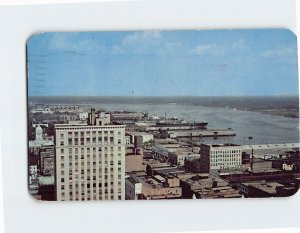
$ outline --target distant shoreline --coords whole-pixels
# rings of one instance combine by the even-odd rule
[[[141,104],[154,105],[158,104],[181,105],[202,106],[206,107],[219,108],[256,112],[276,116],[298,119],[299,117],[299,96],[224,96],[220,97],[214,96],[209,97],[207,96],[190,96],[162,97],[148,96],[150,97],[142,96],[138,97],[128,96],[120,97],[122,96],[28,96],[28,102],[37,102],[41,104],[76,104],[80,105],[99,104]]]

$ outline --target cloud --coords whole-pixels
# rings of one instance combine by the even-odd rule
[[[216,45],[214,44],[205,44],[203,45],[199,45],[195,47],[195,48],[191,50],[191,54],[192,53],[199,55],[202,55],[206,53],[210,53],[211,51],[216,49]]]
[[[246,45],[244,40],[240,40],[231,44],[233,45],[231,46],[233,50],[242,50],[246,48]]]
[[[289,47],[285,47],[285,48],[276,49],[272,50],[267,50],[262,53],[262,57],[263,56],[267,58],[284,58],[291,57],[296,55],[296,48]]]
[[[202,44],[198,45],[194,48],[190,50],[189,54],[204,55],[205,55],[221,56],[227,53],[228,48],[224,47],[225,46],[220,46],[215,43],[210,43],[212,44]]]
[[[120,54],[124,54],[127,52],[121,47],[123,46],[113,45],[111,52],[111,54],[115,55]]]
[[[122,43],[124,45],[128,45],[144,43],[150,43],[159,41],[162,37],[161,32],[155,31],[147,31],[145,32],[135,32],[126,36],[123,40]]]
[[[205,55],[216,55],[214,56],[220,55],[224,55],[230,52],[231,51],[235,51],[242,50],[246,49],[246,44],[244,40],[238,40],[240,41],[233,42],[231,45],[227,46],[221,46],[215,43],[203,44],[198,45],[194,48],[190,50],[190,54]]]
[[[105,46],[104,46],[100,44],[95,40],[93,38],[80,40],[77,39],[78,35],[77,34],[79,33],[54,33],[50,39],[48,45],[49,49],[55,52],[60,52],[77,54],[80,55],[95,54],[105,49]]]
[[[164,43],[164,45],[162,49],[162,52],[168,53],[172,54],[181,53],[181,54],[185,52],[184,50],[183,52],[184,47],[183,44],[177,41],[175,42],[168,42]]]
[[[127,53],[136,54],[149,54],[158,53],[164,46],[162,33],[157,31],[147,31],[143,32],[134,32],[124,37],[120,44],[116,44],[112,46],[111,50],[111,54],[115,55],[118,54],[123,54]]]

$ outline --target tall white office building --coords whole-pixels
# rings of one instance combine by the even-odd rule
[[[96,112],[92,109],[87,123],[75,125],[69,124],[55,124],[56,165],[56,196],[58,201],[107,200],[125,200],[125,125],[110,125],[110,115],[103,112]]]
[[[201,170],[204,172],[210,172],[210,170],[227,169],[237,169],[241,168],[242,164],[242,153],[241,146],[233,144],[213,145],[201,144],[200,148],[201,158],[200,156],[201,164]]]

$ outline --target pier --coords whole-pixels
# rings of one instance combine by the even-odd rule
[[[205,129],[207,130],[199,129],[194,129],[192,130],[188,130],[172,131],[168,131],[169,137],[171,138],[190,137],[200,137],[198,138],[205,137],[215,137],[232,136],[236,136],[236,134],[234,130],[232,129]]]

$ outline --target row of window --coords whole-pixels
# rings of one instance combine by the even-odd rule
[[[95,173],[96,175],[97,169],[92,169],[88,168],[85,172],[85,170],[80,170],[76,169],[75,172],[75,177],[78,177],[79,175],[79,170],[81,175],[85,175],[86,173],[88,179],[91,176],[89,175],[92,171],[94,175]],[[116,172],[121,173],[121,167],[118,167],[118,169],[110,168],[110,173],[108,169],[109,168],[105,168],[103,171],[104,171],[104,175],[106,176],[113,173],[114,171],[118,171]],[[98,177],[101,177],[102,172],[102,169],[98,169],[99,173]],[[61,176],[63,176],[65,175],[65,171],[63,168],[61,171]],[[72,170],[70,169],[68,173],[69,176],[72,176],[73,174]]]
[[[84,130],[84,132],[88,132],[90,131],[93,130],[100,131],[98,130],[102,131],[103,130],[107,131],[113,129],[111,128],[116,129],[124,129],[124,126],[109,126],[105,127],[107,126],[90,127],[82,127],[76,126],[76,128],[72,128],[68,127],[64,128],[60,127],[56,127],[56,130],[71,131],[75,132],[74,131],[76,130],[77,132],[81,130]],[[88,131],[86,130],[90,130]]]
[[[113,187],[115,183],[113,182],[107,183],[108,182],[104,183],[100,182],[101,183],[92,182],[89,182],[85,183],[75,183],[75,185],[74,186],[71,182],[69,185],[69,190],[72,190],[74,188],[78,193],[78,189],[80,186],[82,190],[85,189],[96,188],[98,186],[100,188],[108,187],[110,183],[111,188],[112,187]],[[121,180],[118,180],[118,184],[117,182],[116,184],[120,187],[122,183]],[[61,190],[64,190],[66,186],[64,185],[66,184],[61,184]],[[62,182],[63,182],[64,178],[61,178]]]
[[[91,197],[86,197],[83,195],[75,195],[77,196],[70,195],[68,200],[78,201],[82,201],[99,200],[113,200],[115,199],[114,195],[109,196],[107,195],[103,196],[105,197],[103,199],[102,196],[97,197],[97,195],[93,195],[91,199]],[[62,197],[62,201],[63,201],[67,200],[65,199],[65,195],[62,195],[64,196],[60,196]],[[122,196],[120,195],[118,195],[118,200],[122,200]]]
[[[211,154],[218,154],[227,153],[225,154],[230,153],[241,153],[241,150],[229,150],[227,151],[211,151]]]
[[[226,161],[224,162],[230,161],[234,161],[238,162],[242,160],[239,158],[213,158],[210,160],[214,162],[215,160],[215,162],[218,161]]]
[[[75,170],[75,174],[73,174],[72,170],[68,170],[67,174],[63,168],[60,173],[62,178],[63,177],[64,177],[66,173],[68,177],[75,176],[75,178],[82,177],[86,177],[86,179],[91,179],[91,177],[90,175],[92,170],[94,175],[96,174],[96,169],[94,169],[80,170],[80,174],[79,175],[79,170]],[[114,170],[116,172],[117,170],[119,174],[122,171],[121,167],[118,167],[118,170],[111,168],[109,172],[107,168],[104,169],[104,176],[107,177],[108,177],[109,173],[111,176],[115,175],[113,174]],[[99,171],[98,177],[101,178],[102,172],[102,171],[100,168]],[[96,180],[96,176],[93,176],[92,175],[92,179],[95,180]],[[81,175],[87,175],[85,176],[79,176]],[[121,176],[120,174],[119,175],[120,176]]]
[[[89,161],[91,160],[80,159],[82,160],[74,160],[74,163],[71,158],[70,160],[69,158],[69,166],[78,166],[80,163],[82,166],[86,166],[89,167],[93,165],[97,166],[97,162],[95,160],[92,162]],[[98,162],[99,165],[105,164],[103,165],[113,165],[111,166],[115,165],[113,164],[122,165],[122,161],[120,160],[117,161],[117,163],[113,163],[115,162],[112,160],[111,161],[105,160],[104,161],[100,160]],[[65,162],[68,162],[63,159],[61,159],[61,168],[64,168]]]
[[[86,149],[86,154],[90,154],[90,152],[93,152],[93,154],[96,154],[96,150],[98,150],[100,152],[104,151],[105,152],[109,152],[110,149],[110,152],[114,152],[115,150],[113,149],[117,149],[120,154],[122,147],[120,146],[116,147],[118,148],[110,147],[96,147],[78,148],[69,148],[69,150],[66,149],[66,150],[62,148],[61,150],[60,148],[60,154],[63,155],[64,155],[68,150],[69,154],[73,154],[73,149],[74,149],[75,154],[79,155],[78,154],[80,151],[82,155],[83,155],[85,151],[84,149]]]
[[[225,166],[223,165],[231,166],[235,166],[240,164],[238,163],[212,163],[212,166]]]

